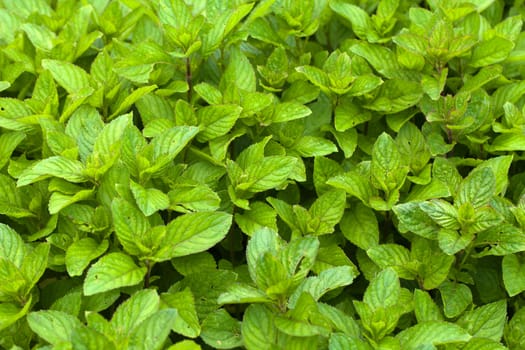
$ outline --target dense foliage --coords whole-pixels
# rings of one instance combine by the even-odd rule
[[[0,0],[0,349],[233,349],[420,349],[525,349],[525,63],[525,35],[522,31],[523,0],[227,0]]]

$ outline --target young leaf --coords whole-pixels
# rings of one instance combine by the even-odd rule
[[[58,345],[59,343],[71,341],[72,333],[77,329],[83,327],[82,323],[75,317],[63,312],[52,310],[44,310],[30,313],[27,317],[29,327],[43,339],[53,345]]]
[[[228,349],[237,347],[242,345],[241,332],[241,322],[230,316],[226,310],[221,309],[212,313],[203,321],[202,330],[200,337],[204,340],[205,343],[217,349]]]
[[[125,254],[118,252],[114,252],[104,256],[89,268],[83,286],[84,295],[88,296],[126,286],[133,286],[141,282],[147,271],[147,267],[140,267],[136,265],[132,258]]]
[[[72,182],[79,183],[87,181],[88,179],[83,172],[84,168],[83,164],[78,161],[59,156],[54,156],[38,161],[23,171],[18,178],[17,185],[19,187],[28,185],[35,182],[43,180],[50,177],[57,177]]]
[[[525,290],[525,280],[523,272],[525,271],[525,264],[523,264],[519,255],[514,254],[504,255],[502,263],[503,277],[504,286],[510,296],[514,296],[520,293]]]
[[[400,332],[396,337],[400,341],[402,349],[412,350],[421,349],[425,346],[464,343],[471,339],[471,335],[465,330],[459,326],[454,324],[442,321],[429,321],[419,323]]]
[[[215,245],[225,237],[229,230],[232,222],[232,215],[221,212],[198,212],[196,213],[183,214],[172,221],[167,225],[166,234],[159,249],[154,255],[152,259],[156,261],[164,261],[173,258],[193,254],[204,251]]]
[[[91,261],[95,259],[104,253],[108,249],[109,243],[107,240],[103,240],[100,244],[90,237],[86,237],[75,242],[69,246],[66,252],[65,259],[66,268],[70,276],[80,276]]]

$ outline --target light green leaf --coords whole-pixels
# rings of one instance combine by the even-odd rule
[[[266,228],[261,228],[254,233],[248,242],[246,250],[246,255],[248,266],[248,268],[252,281],[255,281],[257,277],[258,260],[267,253],[273,254],[277,254],[277,252],[280,248],[282,243],[277,231]]]
[[[353,5],[340,0],[336,0],[334,1],[330,1],[330,8],[335,12],[341,16],[351,24],[354,32],[358,37],[362,39],[373,38],[377,38],[377,34],[373,25],[366,11],[356,5]]]
[[[397,273],[400,278],[410,279],[414,279],[416,272],[410,257],[410,251],[402,245],[394,244],[383,244],[379,245],[373,246],[366,251],[371,260],[375,262],[382,270],[390,266]]]
[[[440,321],[429,321],[427,322],[422,322],[400,332],[396,337],[400,341],[402,349],[405,350],[428,349],[423,346],[433,345],[435,346],[440,345],[460,343],[468,342],[471,338],[467,331],[457,325],[451,323]]]
[[[414,310],[417,321],[420,323],[431,321],[442,321],[443,317],[440,308],[435,303],[432,299],[428,292],[418,289],[414,289]]]
[[[281,332],[288,335],[295,337],[310,337],[320,335],[324,335],[326,336],[329,332],[329,330],[323,327],[311,324],[301,320],[296,320],[288,318],[279,315],[275,317],[274,323],[277,329]]]
[[[506,59],[514,47],[514,43],[507,39],[498,36],[494,36],[493,38],[480,42],[473,50],[471,60],[468,64],[474,67],[482,67],[497,63],[502,61]]]
[[[153,259],[156,261],[164,261],[176,257],[188,255],[204,251],[212,247],[224,238],[229,231],[232,221],[232,215],[221,212],[198,212],[181,215],[167,225],[166,235],[159,249],[154,255]]]
[[[346,205],[346,195],[344,191],[338,190],[333,190],[323,194],[316,199],[308,211],[314,219],[317,218],[318,225],[315,227],[315,234],[318,235],[332,233],[336,224],[340,222]]]
[[[28,313],[31,307],[32,298],[30,295],[24,306],[22,307],[19,306],[18,303],[12,303],[4,302],[0,303],[0,332],[13,324]]]
[[[276,105],[273,112],[272,121],[274,123],[279,123],[299,119],[304,118],[313,112],[307,107],[300,103],[294,102],[284,102]]]
[[[399,301],[401,293],[401,289],[399,279],[395,271],[391,267],[383,270],[378,274],[375,277],[370,283],[366,290],[363,298],[363,302],[373,309],[382,308],[387,308],[395,306]]]
[[[54,79],[70,94],[78,93],[82,90],[90,87],[90,77],[83,69],[71,63],[67,62],[49,59],[42,59],[42,67],[49,70],[53,76]]]
[[[137,208],[121,198],[115,198],[111,205],[113,220],[113,224],[115,228],[115,232],[125,251],[133,255],[143,255],[145,247],[143,245],[142,238],[151,227],[150,223],[141,211],[137,210]]]
[[[329,179],[326,183],[331,186],[345,190],[349,194],[356,197],[361,200],[363,204],[368,205],[371,197],[373,197],[376,193],[374,189],[371,185],[369,179],[355,171],[351,171],[341,175],[337,175]]]
[[[44,26],[38,25],[31,23],[25,23],[20,27],[26,34],[29,39],[34,46],[39,49],[45,51],[49,51],[53,48],[56,37],[55,33],[51,31],[51,30]]]
[[[132,286],[141,282],[145,275],[147,268],[137,266],[131,257],[123,253],[115,252],[104,256],[89,268],[84,283],[83,291],[86,296],[92,295],[114,289],[126,286]]]
[[[57,345],[63,342],[71,341],[71,337],[74,330],[83,327],[82,323],[75,317],[69,314],[60,311],[50,310],[44,310],[42,311],[32,312],[26,317],[30,328],[43,339],[53,345]]]
[[[156,89],[158,85],[150,85],[146,86],[140,87],[128,94],[126,96],[118,106],[116,109],[108,118],[110,120],[122,113],[126,111],[138,100]]]
[[[421,202],[409,202],[394,206],[393,210],[399,220],[399,230],[402,232],[412,232],[422,237],[430,239],[437,239],[437,235],[439,230],[439,227],[420,207]]]
[[[379,243],[379,230],[376,216],[372,209],[368,208],[364,204],[358,203],[347,210],[340,221],[339,226],[345,238],[358,247],[364,250],[367,250]]]
[[[70,276],[80,276],[91,261],[102,255],[107,249],[110,243],[106,240],[104,240],[99,244],[92,238],[86,237],[71,244],[66,251],[65,262],[67,271]]]
[[[472,302],[472,293],[470,289],[467,285],[457,282],[453,282],[445,281],[439,288],[443,305],[445,317],[452,318],[459,316]]]
[[[168,192],[169,202],[169,209],[176,210],[181,212],[200,211],[211,211],[216,210],[219,208],[221,200],[217,193],[215,192],[209,187],[205,185],[179,185],[181,186],[176,186]]]
[[[473,235],[464,234],[455,230],[441,229],[438,232],[438,238],[439,246],[442,250],[444,252],[449,255],[453,255],[466,248],[474,238]]]
[[[464,203],[471,203],[476,208],[486,205],[495,193],[496,187],[496,179],[493,171],[489,168],[484,167],[482,168],[473,170],[461,183],[454,203],[459,207]]]
[[[303,281],[289,298],[289,307],[294,308],[302,293],[307,292],[317,301],[325,294],[330,291],[345,286],[350,285],[357,276],[357,270],[352,266],[336,266],[338,267],[329,268],[320,272],[318,276],[310,277],[303,280]]]
[[[302,136],[294,145],[292,149],[296,150],[302,157],[311,157],[324,156],[338,151],[337,147],[334,143],[329,140],[320,137],[310,136]]]
[[[131,180],[130,183],[130,188],[137,205],[142,212],[145,216],[149,216],[160,210],[168,209],[170,203],[170,199],[166,194],[159,190],[155,188],[145,188]]]
[[[268,350],[276,348],[277,336],[277,330],[274,325],[275,314],[270,309],[264,305],[258,304],[252,304],[245,310],[243,317],[243,321],[241,325],[241,330],[243,342],[248,350]]]
[[[178,316],[172,323],[171,329],[175,332],[191,338],[197,337],[200,334],[201,328],[195,307],[195,300],[193,294],[188,288],[182,291],[174,293],[165,293],[161,294],[161,301],[163,305],[177,310]]]
[[[259,229],[263,227],[267,227],[274,230],[277,230],[277,223],[276,218],[277,214],[275,210],[268,205],[262,202],[257,201],[250,203],[250,210],[244,211],[244,213],[235,213],[235,222],[243,232],[249,236],[251,236]]]
[[[20,267],[26,254],[26,250],[23,239],[19,236],[17,232],[7,225],[0,222],[0,257],[6,259],[14,264],[15,266]]]
[[[525,290],[525,265],[522,260],[523,260],[519,255],[513,254],[503,256],[502,266],[503,278],[504,285],[508,293],[511,297],[517,295]]]
[[[237,283],[230,286],[227,292],[220,295],[218,299],[218,304],[226,304],[249,303],[251,304],[256,303],[267,302],[271,302],[271,300],[265,293],[258,289],[247,284]]]
[[[507,304],[505,300],[499,301],[483,305],[473,310],[465,312],[462,316],[456,323],[468,331],[473,337],[480,338],[487,338],[499,342],[502,338],[507,316]]]
[[[0,135],[0,170],[8,163],[11,156],[13,152],[22,141],[26,138],[26,134],[17,131],[9,132],[5,132]]]
[[[260,192],[268,190],[281,185],[291,174],[294,169],[296,158],[287,156],[268,156],[258,163],[251,164],[246,168],[245,173],[248,175],[245,181],[237,186],[238,189],[245,190],[252,192]]]
[[[23,274],[25,278],[28,282],[27,288],[29,289],[36,285],[46,270],[48,266],[48,260],[50,249],[50,243],[40,243],[28,251],[21,266],[20,270]]]
[[[153,147],[153,158],[154,166],[147,170],[154,172],[161,169],[173,160],[191,140],[198,133],[199,129],[193,126],[178,126],[167,130],[163,133],[152,140],[151,144]]]
[[[135,328],[129,338],[129,348],[136,350],[161,350],[163,347],[171,331],[166,325],[174,322],[178,317],[177,311],[173,309],[163,309],[151,315],[136,327]]]
[[[241,336],[241,322],[229,315],[227,311],[222,308],[207,316],[202,324],[202,330],[200,336],[204,341],[207,344],[217,349],[228,349],[241,346],[243,343]]]
[[[191,275],[191,274],[208,270],[216,270],[217,266],[216,262],[212,254],[208,252],[203,252],[176,258],[171,259],[172,266],[183,276]]]
[[[460,225],[458,219],[459,214],[457,209],[453,205],[443,200],[436,199],[420,203],[419,207],[435,222],[442,227],[452,230],[456,230],[460,228]]]
[[[140,324],[155,313],[159,308],[160,302],[160,298],[154,290],[148,289],[141,290],[134,294],[128,299],[122,303],[114,313],[111,319],[111,324],[117,333],[118,334],[126,337],[132,335]]]
[[[51,177],[56,177],[64,179],[68,181],[78,183],[87,181],[88,179],[83,173],[84,167],[81,162],[60,156],[53,156],[48,158],[38,161],[31,166],[25,169],[20,175],[17,182],[18,187],[24,186]]]
[[[213,105],[200,108],[197,112],[197,117],[200,123],[199,125],[200,131],[196,139],[200,142],[205,142],[223,135],[227,134],[235,124],[242,111],[242,108],[236,105]]]

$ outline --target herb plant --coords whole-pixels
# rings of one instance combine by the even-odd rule
[[[31,349],[136,350],[231,349],[430,350],[525,349],[525,35],[522,31],[524,0],[150,0],[0,0],[0,349]]]

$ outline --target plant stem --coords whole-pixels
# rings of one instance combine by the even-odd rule
[[[150,284],[151,267],[152,267],[149,260],[145,260],[145,263],[147,268],[147,272],[145,278],[145,282],[144,284],[145,288],[149,288]]]
[[[187,96],[188,102],[191,102],[192,96],[192,91],[193,87],[192,83],[192,79],[191,62],[190,57],[186,57],[186,74],[185,78],[188,85],[188,89]]]

